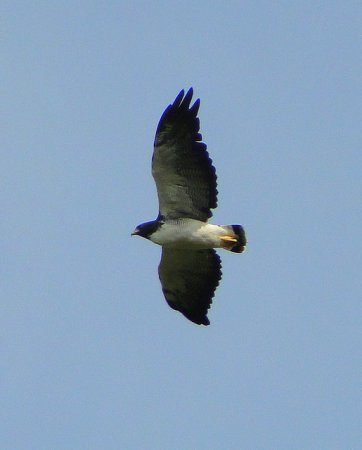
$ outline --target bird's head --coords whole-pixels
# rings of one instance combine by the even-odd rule
[[[158,221],[152,221],[144,223],[143,223],[137,226],[131,235],[136,235],[149,239],[152,234],[159,228],[160,224]]]

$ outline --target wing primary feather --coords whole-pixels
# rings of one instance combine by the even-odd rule
[[[190,109],[190,111],[196,118],[196,116],[198,113],[200,105],[200,99],[197,99]]]
[[[193,93],[193,88],[191,87],[187,92],[180,106],[183,110],[185,110],[189,109],[190,104],[192,99]]]
[[[184,98],[184,91],[183,88],[177,96],[172,105],[169,105],[168,109],[172,107],[176,107],[177,108],[179,107],[181,103],[183,98]]]

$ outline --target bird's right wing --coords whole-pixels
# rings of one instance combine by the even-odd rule
[[[209,325],[209,321],[207,317],[207,312],[212,302],[212,298],[222,276],[221,267],[221,260],[215,250],[169,249],[163,248],[161,260],[159,267],[159,276],[165,298],[170,307],[180,312],[188,319],[197,324]]]

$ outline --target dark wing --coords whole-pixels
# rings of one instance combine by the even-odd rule
[[[222,275],[220,258],[214,250],[167,249],[163,247],[161,261],[159,267],[159,275],[164,295],[170,307],[181,312],[188,319],[197,324],[209,325],[209,321],[207,317],[207,312],[212,302],[213,297]]]
[[[152,162],[152,173],[156,183],[158,194],[160,215],[167,219],[190,218],[206,222],[212,215],[211,209],[217,206],[217,186],[215,169],[206,149],[206,144],[201,142],[202,137],[199,131],[199,120],[197,116],[200,103],[199,99],[190,107],[193,92],[192,88],[184,95],[183,89],[172,104],[165,110],[158,125],[155,138]]]

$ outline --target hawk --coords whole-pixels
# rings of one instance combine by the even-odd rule
[[[244,230],[241,225],[215,225],[207,222],[212,215],[211,210],[217,207],[217,181],[216,172],[201,136],[198,115],[200,100],[198,99],[191,105],[193,91],[191,87],[186,94],[182,89],[173,103],[167,107],[160,119],[155,136],[152,163],[152,172],[157,188],[159,204],[159,213],[156,220],[138,225],[132,234],[140,236],[162,246],[162,255],[158,270],[164,296],[170,307],[180,312],[188,319],[197,324],[210,325],[207,313],[222,275],[220,258],[214,249],[221,248],[237,253],[242,253],[247,243]]]

